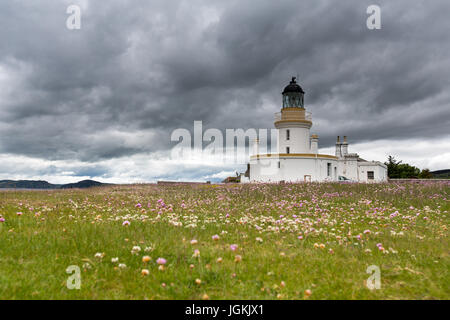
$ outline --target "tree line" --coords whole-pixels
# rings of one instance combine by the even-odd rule
[[[402,162],[403,161],[398,161],[392,156],[388,156],[388,161],[384,163],[388,169],[388,177],[392,179],[409,179],[413,178],[425,179],[429,179],[433,178],[433,174],[431,173],[429,169],[425,169],[421,170],[418,168]]]

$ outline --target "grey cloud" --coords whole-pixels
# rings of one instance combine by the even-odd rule
[[[280,93],[292,75],[299,73],[301,84],[307,93],[306,102],[316,121],[314,129],[321,137],[321,146],[332,146],[336,134],[348,134],[354,142],[388,138],[393,139],[441,136],[447,133],[450,116],[449,99],[445,94],[449,85],[450,60],[447,55],[450,48],[448,13],[450,8],[448,1],[436,1],[432,3],[401,1],[394,2],[379,1],[382,11],[382,30],[371,31],[366,28],[366,8],[372,1],[351,1],[338,4],[334,1],[214,1],[90,1],[83,13],[81,31],[70,31],[65,28],[66,3],[43,0],[38,2],[4,2],[0,5],[0,71],[5,72],[4,82],[12,87],[0,95],[0,152],[49,159],[77,159],[88,162],[141,153],[150,153],[171,148],[170,133],[175,128],[192,128],[194,120],[203,120],[205,128],[273,128],[273,113],[279,111],[281,98]],[[273,105],[272,109],[262,108],[264,103]],[[402,114],[407,114],[407,122],[402,122]],[[394,114],[399,120],[384,118]]]

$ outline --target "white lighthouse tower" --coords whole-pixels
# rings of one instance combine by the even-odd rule
[[[318,147],[318,135],[310,135],[310,130],[313,124],[311,113],[305,110],[304,99],[305,92],[297,82],[294,76],[289,84],[285,87],[282,93],[282,107],[280,112],[275,114],[275,120],[274,124],[278,131],[277,150],[277,154],[256,154],[250,158],[250,181],[268,182],[289,181],[293,182],[300,181],[337,181],[338,157],[331,155],[319,154]]]
[[[310,153],[310,129],[312,125],[312,118],[310,113],[307,113],[304,107],[304,90],[296,83],[296,79],[294,76],[289,85],[285,87],[284,91],[282,92],[283,100],[283,105],[280,113],[276,113],[274,126],[279,130],[278,141],[278,149],[280,153],[293,154]]]
[[[254,154],[250,159],[247,175],[250,182],[278,182],[282,181],[291,182],[327,181],[350,180],[368,182],[381,182],[387,179],[386,166],[379,162],[369,162],[360,158],[357,154],[348,154],[347,136],[342,144],[338,138],[335,155],[320,154],[318,143],[319,137],[315,134],[311,135],[310,130],[313,124],[311,113],[305,110],[304,99],[305,92],[293,77],[289,84],[285,87],[282,93],[282,107],[280,112],[275,114],[275,126],[278,131],[277,148],[277,153],[271,154],[259,154],[258,139],[256,142]],[[347,174],[350,178],[345,177]]]

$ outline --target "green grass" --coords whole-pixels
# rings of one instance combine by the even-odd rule
[[[201,299],[207,296],[211,299],[450,299],[449,218],[449,183],[430,183],[417,184],[326,184],[157,186],[153,185],[118,186],[83,190],[36,191],[0,191],[0,216],[6,220],[0,223],[0,299]],[[372,264],[381,269],[381,290],[369,290],[364,283],[370,275],[365,271]],[[69,290],[65,284],[70,275],[65,271],[70,264],[81,268],[81,290]],[[161,256],[168,261],[163,271],[159,270],[155,260]],[[141,261],[145,254],[153,258],[148,264]],[[134,245],[143,249],[137,254],[131,254]],[[143,277],[141,269],[149,269],[149,275]],[[200,250],[200,257],[192,257],[195,249]],[[231,244],[238,244],[236,252],[230,249]],[[95,253],[104,253],[104,258],[96,258]],[[110,261],[115,257],[119,258],[118,264]],[[216,241],[211,238],[217,234],[221,238]],[[119,263],[126,264],[126,268],[118,268]],[[237,254],[243,259],[235,263]],[[131,223],[127,226],[122,225],[125,220]],[[305,289],[313,293],[305,296]],[[190,244],[194,238],[199,243]],[[165,205],[157,202],[162,198]]]

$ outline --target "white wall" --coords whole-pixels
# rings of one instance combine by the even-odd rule
[[[299,157],[285,157],[262,159],[257,160],[253,158],[250,162],[250,182],[276,182],[280,181],[293,182],[301,182],[305,181],[305,176],[311,176],[311,181],[337,181],[338,172],[337,171],[338,161],[334,159],[330,159]],[[327,176],[327,163],[331,163],[331,176]],[[278,168],[278,161],[280,165]]]
[[[279,130],[278,143],[278,147],[279,153],[286,153],[286,147],[290,147],[290,153],[310,153],[310,130],[307,128],[293,127],[288,128],[280,128]],[[290,130],[290,140],[286,140],[287,134],[286,130]]]
[[[383,166],[381,163],[373,162],[360,162],[358,164],[359,182],[382,182],[387,181],[387,169],[384,164]],[[369,181],[368,177],[368,171],[373,171],[374,173],[374,179]]]
[[[357,158],[341,158],[343,159],[339,159],[338,170],[340,176],[343,176],[349,179],[354,181],[358,181],[359,180],[359,176],[357,162]]]

